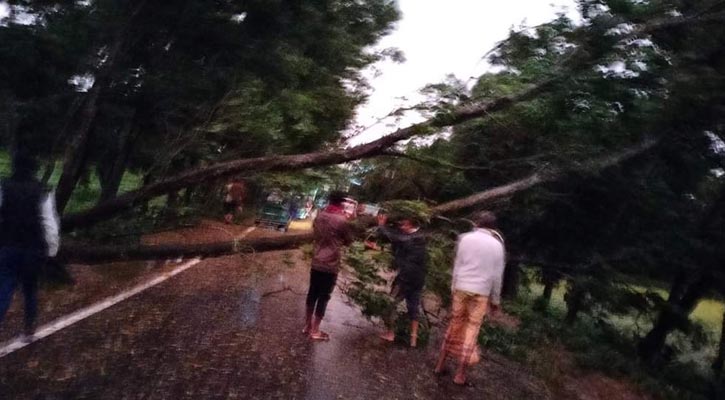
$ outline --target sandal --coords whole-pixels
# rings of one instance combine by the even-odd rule
[[[327,333],[322,331],[318,331],[320,332],[310,334],[310,339],[320,341],[329,341],[331,336]]]

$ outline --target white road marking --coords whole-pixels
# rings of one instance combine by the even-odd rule
[[[201,259],[195,258],[179,266],[171,271],[164,273],[157,277],[149,281],[145,282],[117,295],[108,298],[91,306],[83,308],[49,323],[44,325],[40,326],[32,337],[18,336],[0,345],[0,358],[12,353],[32,343],[40,340],[56,332],[106,309],[131,297],[161,283],[199,263]],[[237,239],[242,239],[257,228],[253,226],[245,230]]]

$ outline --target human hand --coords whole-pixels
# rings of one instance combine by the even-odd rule
[[[365,247],[369,249],[376,250],[380,250],[380,248],[377,244],[377,243],[367,240],[365,240],[364,243]]]
[[[387,224],[388,218],[387,214],[385,214],[381,213],[377,215],[377,222],[379,226],[383,226]]]

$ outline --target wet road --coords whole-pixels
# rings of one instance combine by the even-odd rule
[[[470,378],[473,386],[459,387],[450,383],[450,376],[436,378],[432,373],[436,347],[432,344],[425,349],[414,350],[381,342],[376,336],[377,328],[363,318],[356,309],[346,304],[337,290],[330,304],[324,329],[332,335],[331,342],[313,343],[301,334],[308,267],[299,250],[205,260],[180,275],[40,341],[0,359],[0,398],[37,399],[179,399],[253,398],[258,399],[523,399],[549,398],[546,387],[521,366],[494,354],[489,354],[484,364],[473,368]]]

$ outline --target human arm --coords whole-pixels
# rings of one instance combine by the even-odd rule
[[[47,244],[48,254],[49,257],[54,257],[58,252],[60,244],[60,234],[59,217],[56,210],[55,201],[55,196],[54,192],[50,192],[43,201],[41,205],[41,224],[43,228],[44,237]]]

